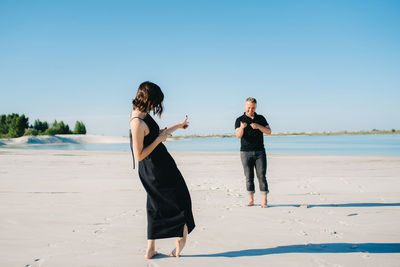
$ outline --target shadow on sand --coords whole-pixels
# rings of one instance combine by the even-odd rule
[[[319,244],[295,245],[280,246],[272,248],[258,249],[252,249],[233,251],[210,254],[188,255],[182,255],[182,257],[225,257],[232,258],[239,257],[260,256],[274,254],[299,253],[355,253],[359,252],[374,253],[400,253],[400,243],[323,243]]]
[[[307,205],[307,208],[320,207],[389,207],[400,206],[400,203],[347,203],[343,204],[311,204]],[[280,204],[276,205],[267,205],[270,207],[299,207],[304,205],[296,204],[286,204],[278,205]]]

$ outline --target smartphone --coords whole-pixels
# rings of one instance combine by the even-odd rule
[[[188,124],[187,124],[183,126],[183,129],[186,129],[188,126]],[[186,119],[188,119],[188,115],[186,115]]]

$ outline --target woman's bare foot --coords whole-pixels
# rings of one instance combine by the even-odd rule
[[[186,225],[184,227],[183,236],[182,238],[178,238],[176,241],[176,248],[173,249],[169,255],[170,256],[175,257],[179,257],[180,255],[180,253],[183,249],[185,245],[188,232],[188,229]]]
[[[146,251],[146,253],[144,257],[146,259],[150,259],[157,255],[158,253],[158,252],[154,250],[148,251],[150,250]]]
[[[158,253],[155,249],[155,240],[148,240],[148,246],[146,250],[146,253],[144,257],[146,259],[150,259],[157,255]]]
[[[172,257],[176,257],[176,248],[174,248],[168,256]]]
[[[169,256],[174,257],[178,257],[180,256],[180,252],[182,251],[184,247],[186,242],[185,242],[183,238],[178,238],[180,239],[176,240],[176,248],[173,249],[169,255]]]
[[[261,205],[261,208],[268,208],[268,207],[267,203],[265,203]]]

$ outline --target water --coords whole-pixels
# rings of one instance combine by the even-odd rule
[[[338,155],[371,155],[394,156],[400,156],[400,135],[394,134],[381,134],[379,135],[340,135],[318,136],[269,136],[264,138],[266,149],[268,153],[277,154],[315,154]],[[169,151],[192,151],[215,152],[236,152],[240,150],[240,140],[233,137],[226,137],[224,138],[204,138],[184,139],[165,143]],[[34,149],[38,150],[45,149],[78,150],[97,150],[126,151],[130,149],[128,144],[67,144],[63,145],[35,145],[21,147],[27,149]]]

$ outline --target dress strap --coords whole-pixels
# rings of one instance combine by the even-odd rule
[[[129,134],[130,144],[130,148],[132,156],[133,164],[133,169],[135,169],[135,159],[133,149],[132,134],[130,128],[129,130]]]
[[[133,117],[129,120],[131,121],[135,118],[137,118],[143,121],[145,120],[139,117]]]
[[[129,136],[130,142],[130,146],[133,162],[133,169],[135,169],[135,159],[134,155],[133,148],[132,136],[131,129],[129,129]],[[136,118],[137,118],[143,121],[144,122],[145,122],[144,119],[143,119],[139,117],[135,116],[136,117],[133,117],[129,120],[131,121]]]
[[[129,129],[129,132],[130,146],[132,156],[133,164],[133,169],[135,169],[135,159],[134,155],[133,148],[132,136],[131,129]],[[137,118],[143,121],[143,119],[139,117],[133,117],[129,120],[131,121],[136,118]]]

